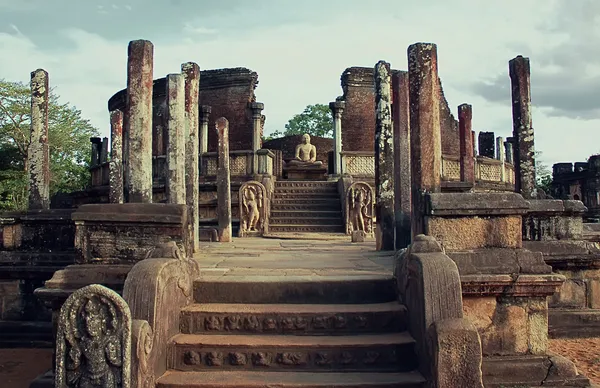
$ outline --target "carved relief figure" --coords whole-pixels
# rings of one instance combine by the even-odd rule
[[[295,151],[295,157],[287,163],[288,167],[294,166],[295,167],[311,167],[320,166],[324,163],[316,160],[316,147],[310,143],[310,137],[307,133],[302,136],[302,143],[297,145]]]
[[[78,290],[69,297],[61,309],[57,337],[56,362],[56,387],[91,388],[105,388],[130,387],[131,331],[131,316],[126,302],[114,291],[99,285],[91,285]]]
[[[346,196],[346,216],[347,234],[352,234],[353,231],[362,231],[368,234],[372,234],[373,230],[374,200],[373,202],[374,195],[373,190],[366,182],[355,182],[348,188]]]
[[[254,181],[244,182],[239,191],[240,215],[240,227],[239,236],[242,237],[251,234],[261,235],[265,233],[267,225],[266,193],[266,189],[260,182]]]

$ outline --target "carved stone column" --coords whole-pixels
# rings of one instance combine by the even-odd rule
[[[468,104],[462,104],[458,107],[459,129],[460,153],[460,178],[462,182],[466,182],[472,184],[475,182],[474,157],[473,151],[474,151],[472,128],[472,106]]]
[[[505,158],[504,139],[501,137],[497,137],[496,140],[496,159],[502,162],[501,169],[501,180],[502,182],[506,182],[506,175]]]
[[[262,148],[261,130],[262,126],[261,124],[262,116],[261,112],[264,108],[264,104],[257,102],[250,102],[248,107],[252,110],[253,124],[252,149],[253,153],[252,172],[253,176],[254,175],[258,174],[258,156],[257,151]]]
[[[136,40],[129,43],[128,51],[127,92],[125,130],[127,137],[126,155],[127,159],[125,176],[127,191],[127,201],[137,203],[152,203],[152,106],[153,84],[153,45],[150,41],[142,40]]]
[[[109,180],[110,184],[109,195],[109,203],[118,203],[120,204],[124,202],[123,193],[123,143],[122,145],[123,136],[122,132],[123,128],[123,113],[119,110],[115,110],[110,113],[111,133],[111,157],[109,167]]]
[[[29,175],[29,209],[33,210],[42,209],[49,209],[50,205],[50,194],[49,186],[50,182],[49,167],[48,124],[48,110],[49,84],[48,73],[42,69],[38,69],[31,73],[31,120],[30,143],[27,152],[27,167]]]
[[[201,124],[199,140],[199,165],[201,169],[200,174],[204,175],[207,173],[203,169],[202,155],[208,151],[208,125],[210,117],[211,110],[211,106],[205,105],[200,106],[200,120]]]
[[[232,226],[231,203],[231,189],[229,165],[229,123],[226,118],[222,117],[216,120],[216,129],[218,140],[217,182],[217,200],[218,236],[219,242],[232,242]]]
[[[394,250],[395,246],[394,187],[394,153],[393,132],[391,110],[391,72],[389,63],[380,60],[374,68],[375,84],[376,121],[375,142],[375,165],[376,215],[377,227],[376,234],[378,250]]]
[[[174,204],[186,204],[185,193],[186,193],[185,180],[185,79],[183,74],[169,74],[166,79],[166,83],[167,119],[166,118],[168,139],[167,144],[167,177],[166,186],[167,202]]]
[[[333,117],[333,136],[334,140],[333,159],[333,173],[336,175],[341,175],[342,173],[341,163],[342,141],[342,121],[341,123],[342,114],[345,108],[345,101],[338,100],[329,103],[329,108],[331,109]]]

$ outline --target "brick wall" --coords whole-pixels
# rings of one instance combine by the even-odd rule
[[[443,90],[441,80],[439,80],[440,104],[440,120],[441,132],[442,154],[459,157],[460,155],[460,144],[458,122],[454,117],[446,99]]]
[[[273,150],[282,150],[283,158],[285,160],[294,158],[296,146],[302,142],[302,135],[292,135],[271,140],[263,143],[263,148]],[[322,161],[325,167],[327,166],[328,160],[328,152],[333,150],[333,139],[321,137],[311,136],[311,144],[315,145],[317,152],[317,160]]]
[[[375,119],[375,97],[373,68],[359,67],[350,67],[345,70],[341,77],[341,84],[343,91],[343,98],[346,102],[346,106],[343,112],[341,120],[342,124],[342,149],[345,151],[369,151],[374,152]]]

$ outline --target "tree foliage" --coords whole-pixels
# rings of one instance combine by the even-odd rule
[[[30,120],[31,94],[29,86],[20,82],[11,82],[0,79],[0,210],[24,210],[27,205],[27,151],[30,139]],[[89,180],[90,148],[89,137],[98,136],[99,131],[88,120],[81,117],[81,112],[67,103],[59,103],[59,97],[50,89],[49,98],[49,129],[48,140],[50,155],[50,195],[60,192],[69,192],[84,189]]]
[[[546,194],[551,194],[552,173],[548,165],[541,161],[542,151],[535,151],[534,157],[535,157],[536,182],[536,187],[543,189]]]
[[[308,105],[303,112],[292,117],[285,126],[285,131],[283,132],[277,131],[273,133],[272,138],[284,136],[307,134],[314,136],[332,138],[333,136],[333,118],[328,105],[322,104],[316,104],[312,105]]]

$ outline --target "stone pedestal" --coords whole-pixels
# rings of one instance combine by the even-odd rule
[[[326,176],[327,170],[324,166],[304,167],[291,166],[289,167],[284,167],[283,170],[284,177],[290,180],[311,180],[322,181],[327,179]]]

